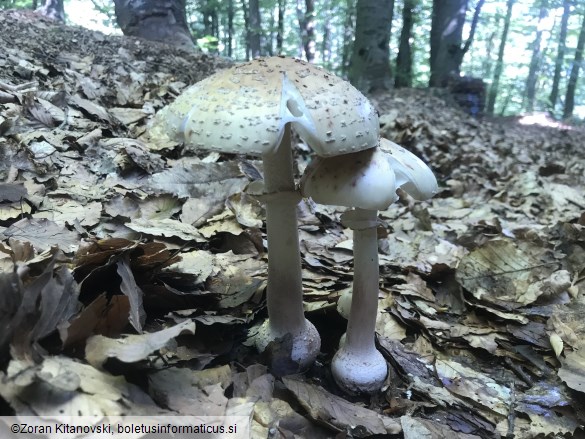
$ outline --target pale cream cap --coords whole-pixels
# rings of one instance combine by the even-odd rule
[[[306,62],[290,58],[271,57],[257,59],[219,72],[189,87],[171,104],[158,113],[151,129],[151,137],[165,136],[177,141],[183,141],[189,149],[260,155],[274,150],[280,142],[285,124],[290,122],[297,133],[320,156],[332,156],[359,151],[375,147],[378,142],[379,124],[377,114],[370,101],[349,83],[326,71]]]
[[[386,210],[398,197],[396,190],[400,188],[417,200],[429,199],[438,192],[437,180],[426,164],[412,153],[387,139],[381,138],[379,147],[358,152],[329,158],[317,157],[310,163],[301,179],[301,191],[304,197],[311,197],[316,203],[374,210]]]

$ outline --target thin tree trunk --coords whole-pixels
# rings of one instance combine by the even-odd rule
[[[467,0],[433,0],[433,6],[431,30],[431,45],[430,62],[431,72],[429,86],[444,86],[451,76],[459,77],[462,57],[462,36],[467,6]]]
[[[547,15],[548,1],[546,0],[541,0],[539,16],[532,54],[526,85],[526,110],[531,113],[534,109],[534,104],[536,88],[537,74],[542,58],[541,49],[542,33],[543,33],[541,25]]]
[[[488,114],[493,115],[494,111],[495,102],[498,92],[499,83],[503,70],[503,58],[509,30],[512,11],[515,0],[507,0],[507,11],[498,54],[493,80],[488,94],[487,111]]]
[[[278,0],[278,30],[276,39],[277,41],[277,45],[276,50],[278,54],[281,54],[283,50],[284,30],[284,19],[286,4],[286,0]]]
[[[568,21],[570,13],[571,0],[563,0],[563,13],[561,21],[561,26],[556,60],[551,93],[549,99],[549,109],[554,112],[556,104],[558,99],[560,78],[565,54],[567,33],[568,29]]]
[[[472,20],[469,36],[463,47],[459,52],[458,65],[460,69],[462,63],[464,55],[468,52],[470,48],[473,41],[479,20],[480,13],[484,3],[485,3],[485,0],[479,0],[476,6]]]
[[[493,65],[491,61],[492,57],[492,52],[494,48],[494,40],[496,36],[496,31],[492,31],[489,36],[486,43],[486,54],[482,62],[482,69],[483,73],[482,78],[488,78],[492,76],[492,69]],[[499,19],[494,27],[499,29],[499,24],[500,20]]]
[[[410,42],[412,35],[412,31],[414,19],[414,10],[418,0],[404,0],[403,11],[402,10],[403,25],[401,30],[398,55],[396,61],[395,87],[412,87],[412,50]]]
[[[315,41],[314,28],[315,24],[314,7],[314,0],[297,0],[297,15],[299,23],[302,46],[303,51],[308,62],[313,62],[315,55]],[[304,8],[302,7],[304,2]]]
[[[219,31],[219,17],[217,9],[218,5],[214,5],[214,6],[211,13],[211,35],[215,37],[219,41],[220,34]]]
[[[343,34],[342,55],[341,53],[342,62],[341,71],[342,75],[346,75],[348,70],[350,61],[353,32],[355,28],[354,21],[355,23],[355,5],[354,0],[346,0],[345,9],[345,18],[343,30]]]
[[[263,54],[267,56],[273,56],[274,54],[275,27],[275,17],[272,12],[269,16],[269,22],[267,27],[268,31],[267,30],[268,34],[265,32],[262,39],[264,47],[263,48]]]
[[[40,13],[42,15],[57,21],[64,23],[65,21],[65,17],[63,0],[45,0],[43,4],[39,9],[35,8],[36,12]]]
[[[218,41],[220,37],[219,33],[218,10],[217,12],[218,4],[212,0],[206,0],[202,6],[201,11],[203,16],[204,32],[204,37],[212,37],[216,40],[209,40],[206,46],[207,50],[212,53],[218,53],[219,49]]]
[[[244,22],[244,26],[246,31],[245,34],[245,44],[246,48],[245,53],[246,53],[245,58],[246,60],[250,60],[251,47],[250,44],[250,31],[249,33],[250,25],[249,10],[247,5],[246,0],[242,0],[242,7]]]
[[[234,29],[233,22],[235,13],[234,8],[233,0],[228,0],[227,13],[228,22],[227,41],[227,56],[231,58],[233,55],[233,45]]]
[[[579,76],[579,71],[583,58],[583,54],[585,43],[585,14],[583,17],[582,23],[572,67],[571,68],[565,99],[565,103],[563,113],[563,119],[567,119],[573,116],[575,93]]]
[[[248,31],[251,57],[256,58],[262,55],[261,34],[261,16],[259,6],[259,0],[249,0],[248,7],[249,22],[248,23]]]
[[[348,75],[350,81],[355,87],[364,92],[389,89],[392,87],[392,82],[389,58],[389,44],[393,12],[394,0],[357,0],[355,38]]]
[[[321,48],[322,59],[322,63],[325,68],[330,69],[331,67],[332,44],[331,37],[331,11],[329,10],[325,12],[325,16],[323,19],[323,34]]]
[[[213,35],[212,24],[212,15],[213,7],[210,0],[206,0],[201,9],[203,20],[204,29],[203,31],[204,35],[209,36]]]
[[[195,50],[195,46],[187,24],[185,6],[185,0],[114,0],[117,22],[125,35],[138,37],[153,41],[158,41],[190,50]]]

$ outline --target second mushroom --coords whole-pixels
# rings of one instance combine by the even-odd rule
[[[379,147],[355,153],[329,158],[316,158],[307,168],[301,182],[303,196],[310,197],[317,203],[349,207],[354,208],[341,215],[342,224],[354,231],[354,270],[353,293],[346,335],[332,361],[332,373],[337,383],[348,393],[372,393],[381,389],[387,374],[387,363],[375,346],[375,328],[379,287],[379,274],[377,228],[377,211],[387,209],[398,197],[395,190],[401,188],[415,199],[422,200],[432,197],[437,191],[437,182],[431,170],[414,154],[386,139],[381,139]]]
[[[279,375],[301,372],[312,364],[320,349],[320,340],[316,328],[304,316],[302,295],[301,262],[298,237],[296,208],[300,198],[294,180],[291,147],[291,127],[319,156],[332,156],[371,148],[376,145],[379,133],[378,117],[372,105],[359,91],[340,78],[303,61],[281,57],[256,59],[216,73],[186,89],[174,102],[159,112],[150,130],[151,139],[184,142],[186,149],[198,151],[204,150],[262,156],[264,175],[264,192],[262,199],[266,205],[266,222],[268,249],[268,271],[267,304],[269,318],[261,327],[255,339],[258,350],[269,352],[272,373]]]

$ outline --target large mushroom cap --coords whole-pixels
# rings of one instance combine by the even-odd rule
[[[300,60],[279,57],[257,59],[219,72],[189,87],[171,104],[158,112],[151,130],[151,137],[166,137],[186,143],[186,147],[224,152],[252,154],[260,155],[274,150],[280,142],[285,124],[290,122],[299,136],[321,156],[333,156],[371,148],[377,145],[379,124],[376,112],[369,100],[349,83],[322,69]]]
[[[438,186],[436,178],[430,168],[419,158],[404,148],[384,138],[381,138],[379,148],[385,152],[396,177],[396,185],[402,189],[415,199],[420,201],[432,198],[438,191]]]

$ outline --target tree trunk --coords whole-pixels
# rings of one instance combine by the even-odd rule
[[[429,85],[435,87],[445,86],[450,76],[454,76],[459,77],[462,57],[462,36],[467,6],[467,0],[433,0],[433,7],[431,29],[431,44],[430,63],[431,73]]]
[[[526,109],[529,113],[534,111],[534,104],[536,88],[537,75],[542,57],[541,50],[542,32],[542,21],[547,17],[548,0],[541,0],[539,15],[535,37],[533,45],[532,55],[527,78],[525,95],[526,101]]]
[[[219,33],[218,4],[213,0],[206,0],[202,6],[201,11],[203,18],[204,29],[203,32],[207,40],[204,47],[211,53],[219,54]]]
[[[346,75],[349,67],[351,52],[352,40],[355,27],[354,23],[355,21],[355,10],[354,5],[352,0],[346,0],[345,7],[345,17],[343,30],[343,34],[342,55],[341,53],[342,62],[341,71],[342,75]]]
[[[233,23],[235,14],[233,0],[228,0],[227,13],[228,26],[227,35],[227,56],[231,58],[233,55],[233,48],[234,28]]]
[[[246,0],[242,0],[241,5],[242,5],[242,9],[244,21],[245,35],[245,59],[250,61],[250,31],[249,33],[250,25],[249,11]]]
[[[303,51],[308,62],[313,62],[315,55],[315,41],[314,28],[315,24],[314,7],[314,0],[297,0],[297,15],[299,23],[302,46]],[[304,8],[302,7],[304,2]]]
[[[65,17],[63,0],[44,0],[43,6],[35,10],[42,15],[57,21],[64,23],[65,21]]]
[[[563,120],[572,117],[574,106],[574,100],[576,88],[579,77],[579,71],[583,58],[583,54],[585,43],[585,16],[584,14],[575,54],[568,82],[565,99],[565,103],[563,113]]]
[[[249,0],[248,5],[248,30],[247,28],[251,56],[253,59],[261,56],[262,52],[261,39],[261,16],[259,6],[259,0]]]
[[[268,24],[264,26],[266,28],[261,39],[263,43],[263,47],[262,52],[265,56],[273,56],[274,54],[275,27],[275,16],[272,12],[268,17]]]
[[[403,10],[402,12],[403,24],[400,36],[399,49],[396,62],[395,87],[412,87],[412,50],[410,42],[412,35],[412,31],[414,19],[414,10],[418,0],[404,0]]]
[[[488,78],[492,76],[492,71],[493,65],[491,61],[492,57],[492,52],[494,49],[494,45],[495,45],[494,41],[496,37],[496,32],[495,30],[490,33],[486,43],[486,53],[484,58],[482,61],[482,78]],[[499,24],[500,20],[497,20],[496,24],[495,24],[494,28],[499,28]]]
[[[281,54],[283,50],[284,30],[284,17],[286,9],[286,0],[278,0],[278,30],[276,39],[277,43],[276,49],[277,54]]]
[[[213,4],[209,0],[205,0],[205,1],[201,8],[201,13],[202,13],[204,29],[203,32],[205,36],[209,36],[213,35],[213,27],[212,23],[213,19],[214,8]]]
[[[323,19],[323,34],[321,47],[322,61],[323,66],[327,69],[331,69],[332,46],[331,27],[331,18],[332,14],[331,10],[327,10]]]
[[[357,88],[363,92],[370,92],[377,89],[386,90],[391,88],[392,82],[389,58],[389,44],[393,12],[394,0],[358,0],[356,10],[356,20],[355,39],[351,57],[348,75],[350,82]]]
[[[500,43],[497,62],[496,63],[493,80],[488,93],[487,113],[493,116],[496,98],[497,97],[500,78],[503,71],[503,59],[511,18],[512,10],[515,0],[507,0],[507,11],[504,23],[504,27]]]
[[[563,0],[563,13],[561,21],[561,26],[556,60],[551,93],[549,99],[549,109],[554,112],[558,97],[561,72],[563,64],[566,46],[566,42],[568,27],[568,21],[570,13],[571,0]]]
[[[185,0],[114,0],[117,22],[125,35],[143,38],[149,40],[162,42],[189,50],[195,50],[195,46],[187,24],[185,8]]]
[[[479,20],[479,16],[485,0],[479,0],[476,6],[472,20],[469,36],[462,49],[458,51],[458,57],[457,61],[459,72],[463,59],[464,55],[467,53],[473,41]]]

